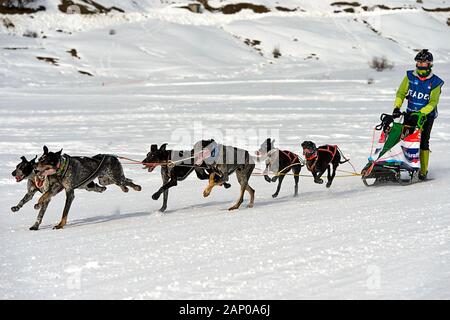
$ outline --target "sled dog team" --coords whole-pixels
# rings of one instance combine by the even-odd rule
[[[327,170],[327,182],[326,187],[330,187],[335,176],[337,167],[347,161],[336,145],[326,145],[318,147],[311,141],[305,141],[301,144],[305,161],[293,152],[276,148],[272,139],[268,138],[262,143],[254,158],[247,150],[220,144],[213,139],[197,141],[192,150],[166,150],[167,143],[159,146],[153,144],[142,163],[148,172],[152,172],[157,166],[161,166],[162,186],[152,195],[152,199],[157,200],[163,195],[163,204],[159,211],[165,212],[167,205],[169,189],[182,181],[194,171],[200,180],[209,180],[202,196],[207,197],[215,186],[229,188],[229,175],[235,173],[240,187],[239,198],[229,210],[237,209],[241,206],[246,190],[250,196],[248,207],[253,207],[255,190],[249,185],[249,180],[255,168],[255,161],[265,161],[264,179],[269,182],[278,182],[276,190],[272,197],[277,197],[286,174],[292,171],[295,180],[294,197],[298,196],[298,187],[299,175],[303,165],[313,174],[315,183],[323,184],[322,176]],[[51,198],[65,189],[66,199],[61,220],[53,229],[62,229],[66,224],[69,211],[75,196],[74,189],[81,189],[101,193],[105,191],[107,185],[115,184],[121,188],[123,192],[128,192],[130,188],[141,192],[141,187],[125,176],[118,156],[106,154],[99,154],[92,157],[70,156],[59,151],[53,152],[44,146],[42,155],[29,160],[22,156],[21,161],[12,173],[17,182],[27,180],[27,192],[17,205],[10,209],[16,213],[26,203],[32,199],[35,193],[39,191],[42,195],[33,207],[39,211],[36,221],[29,230],[38,230]],[[271,179],[268,175],[269,171],[275,175]]]

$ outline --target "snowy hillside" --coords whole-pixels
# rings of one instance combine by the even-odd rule
[[[167,213],[160,213],[161,200],[155,201],[150,197],[161,185],[159,170],[149,173],[138,165],[124,163],[125,174],[143,187],[143,191],[124,193],[113,185],[102,195],[78,190],[64,230],[51,230],[61,217],[65,196],[60,193],[50,204],[39,231],[28,231],[38,212],[32,208],[39,195],[15,214],[10,210],[26,193],[26,182],[16,183],[11,174],[22,155],[31,158],[41,153],[44,144],[54,151],[63,148],[66,154],[90,156],[104,152],[142,160],[153,143],[169,143],[169,149],[190,148],[200,135],[253,151],[268,137],[275,138],[278,147],[300,153],[300,142],[310,139],[320,144],[338,144],[359,171],[367,163],[373,131],[381,113],[391,112],[395,91],[419,48],[429,48],[435,56],[435,73],[448,82],[450,77],[449,1],[362,1],[356,4],[335,4],[331,1],[251,0],[252,5],[268,7],[268,12],[258,13],[248,8],[232,14],[206,9],[196,14],[182,7],[195,1],[126,0],[66,1],[39,0],[24,6],[34,12],[13,14],[3,7],[0,16],[0,179],[0,297],[34,299],[333,299],[448,299],[450,283],[450,202],[447,197],[450,180],[450,96],[445,83],[439,105],[439,116],[434,125],[431,142],[430,181],[408,186],[364,187],[359,177],[337,177],[330,190],[314,183],[303,167],[298,198],[293,198],[293,178],[287,176],[277,199],[271,197],[277,186],[256,175],[249,180],[256,193],[255,208],[247,208],[247,197],[241,209],[232,213],[227,210],[239,194],[236,178],[231,176],[231,189],[215,188],[209,198],[201,196],[206,183],[191,176],[170,190]],[[378,72],[368,66],[372,58],[385,56],[394,68]],[[84,6],[93,14],[64,13],[60,4]],[[222,8],[240,1],[207,1],[211,8]],[[347,172],[352,168],[346,163],[339,168]],[[273,57],[276,47],[282,56]]]
[[[299,70],[302,75],[353,69],[367,69],[368,63],[375,57],[383,56],[397,65],[408,64],[415,49],[426,47],[433,48],[439,62],[448,62],[450,56],[448,13],[426,11],[422,8],[447,8],[450,4],[445,1],[426,1],[421,5],[407,1],[389,1],[384,4],[388,8],[406,8],[396,10],[380,9],[374,1],[368,1],[354,8],[355,13],[344,12],[345,6],[330,5],[331,1],[320,1],[320,7],[309,1],[284,1],[283,6],[301,9],[289,13],[274,9],[272,1],[255,1],[256,5],[265,5],[273,9],[269,13],[259,14],[247,9],[234,14],[224,14],[205,10],[200,15],[178,7],[187,2],[179,1],[166,6],[160,1],[142,1],[137,5],[135,1],[98,1],[105,7],[120,7],[123,12],[111,11],[107,14],[66,14],[57,9],[60,1],[39,1],[47,9],[33,14],[15,15],[0,15],[0,63],[1,85],[11,87],[53,85],[62,83],[96,85],[118,81],[143,81],[156,79],[213,78],[240,78],[243,74],[256,75],[280,71],[286,77],[285,69],[290,70],[287,76],[297,78]],[[213,7],[224,6],[227,2],[210,2]],[[275,60],[273,53],[277,48],[282,56]],[[371,8],[365,11],[361,7]],[[45,72],[46,78],[40,77]]]

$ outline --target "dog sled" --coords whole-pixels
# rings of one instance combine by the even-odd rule
[[[367,186],[371,186],[389,182],[402,184],[402,185],[414,183],[419,181],[420,159],[419,155],[420,149],[421,130],[426,119],[421,113],[402,113],[398,120],[391,115],[383,113],[380,117],[381,123],[375,127],[374,136],[379,132],[378,139],[373,141],[376,146],[372,145],[372,150],[367,163],[361,173],[363,183]]]

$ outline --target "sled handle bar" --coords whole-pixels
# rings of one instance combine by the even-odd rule
[[[380,130],[382,129],[384,125],[388,125],[393,122],[395,118],[390,114],[383,113],[380,117],[381,123],[375,127],[376,130]],[[426,115],[420,112],[412,112],[411,115],[414,115],[418,117],[417,124],[417,126],[421,131],[426,120]],[[409,113],[405,112],[403,112],[399,114],[401,115],[399,116],[404,116]]]

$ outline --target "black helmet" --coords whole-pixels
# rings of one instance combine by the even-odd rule
[[[433,61],[433,55],[427,50],[429,49],[423,49],[416,55],[415,60],[417,62],[428,62],[432,63]]]

